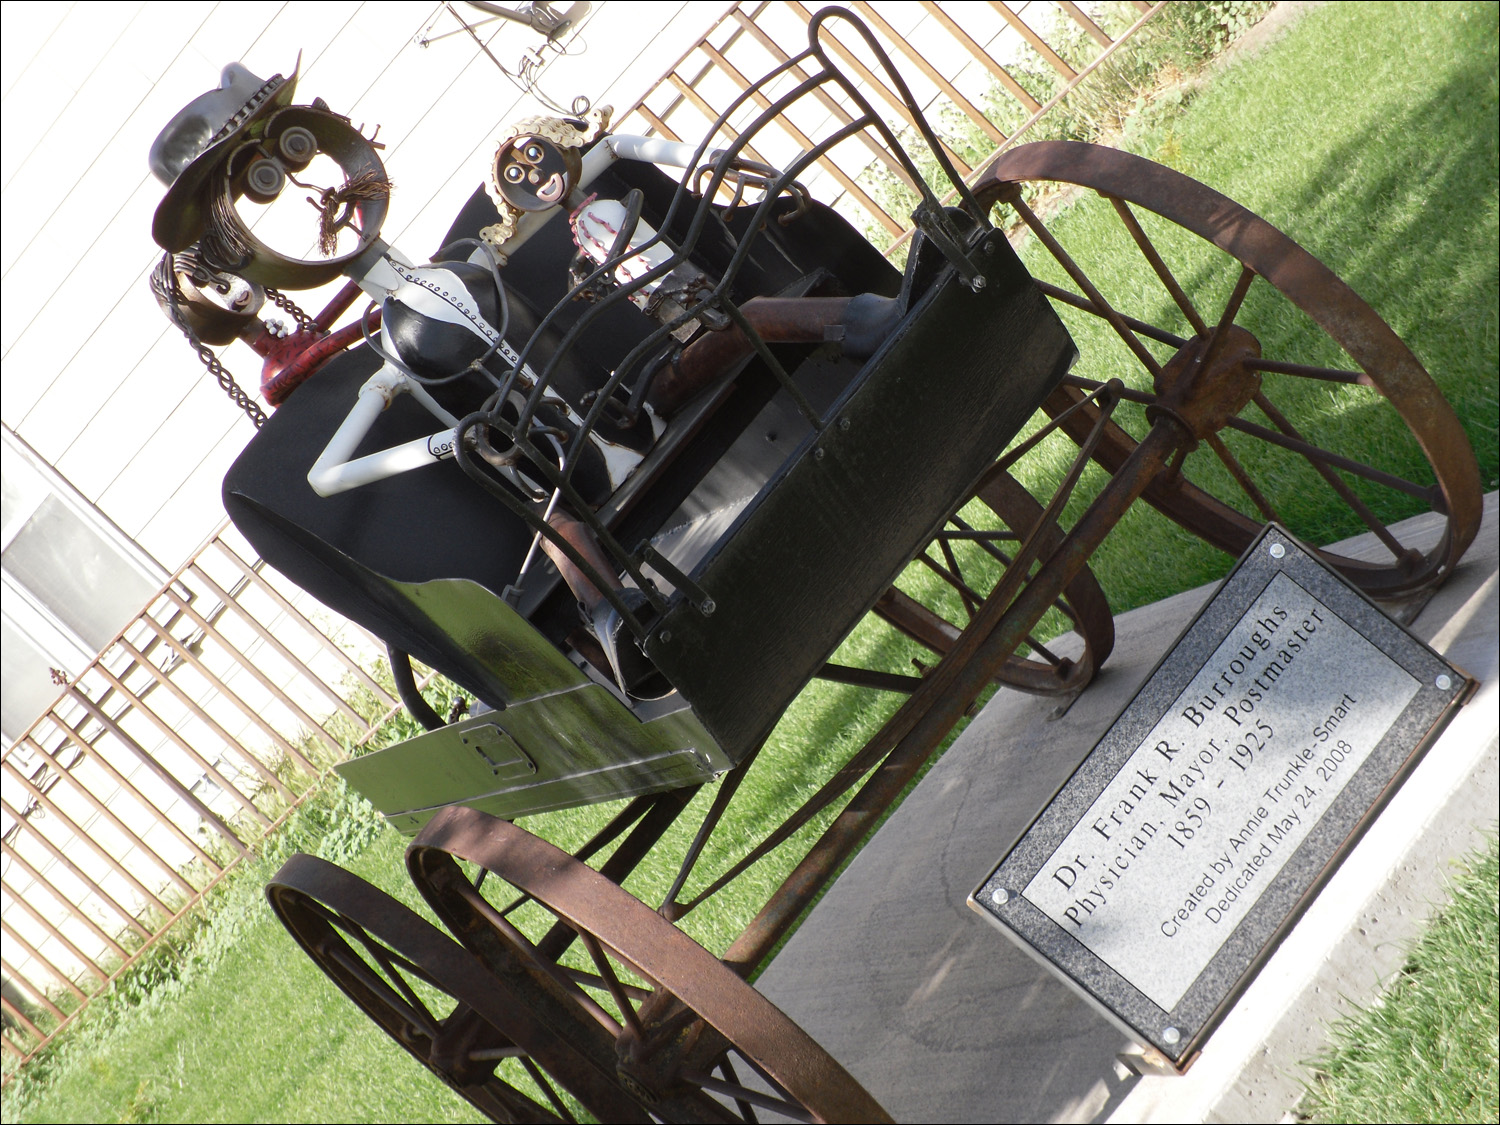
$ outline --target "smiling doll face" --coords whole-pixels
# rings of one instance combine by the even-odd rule
[[[519,210],[528,211],[545,210],[562,202],[568,196],[577,180],[581,162],[576,150],[561,148],[548,140],[532,135],[522,135],[506,143],[497,154],[495,179],[504,199]]]

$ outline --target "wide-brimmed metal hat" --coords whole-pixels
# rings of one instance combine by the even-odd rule
[[[300,54],[289,79],[279,73],[264,81],[238,62],[224,66],[219,87],[200,95],[178,112],[159,134],[150,148],[149,163],[153,174],[169,187],[153,218],[152,237],[163,249],[175,252],[185,249],[197,240],[205,227],[207,204],[205,189],[215,171],[270,113],[291,103],[300,65]]]

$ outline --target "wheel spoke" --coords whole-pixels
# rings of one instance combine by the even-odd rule
[[[554,1107],[560,1117],[567,1122],[576,1123],[576,1118],[567,1107],[542,1071],[530,1057],[522,1055],[521,1060],[522,1065]]]
[[[1259,358],[1243,359],[1243,365],[1250,370],[1283,374],[1331,382],[1375,388],[1374,382],[1366,372],[1332,368]]]
[[[1107,320],[1109,316],[1089,299],[1054,284],[1038,279],[1033,279],[1038,288],[1046,295],[1063,303]],[[1176,348],[1186,344],[1186,339],[1174,333],[1112,309],[1121,322],[1137,334]]]
[[[1432,489],[1401,478],[1390,473],[1314,445],[1302,438],[1286,435],[1236,416],[1228,419],[1227,426],[1271,444],[1276,445],[1302,455],[1311,462],[1339,468],[1373,482],[1419,498],[1430,503],[1434,500]]]
[[[1120,385],[1113,390],[1114,395],[1122,400],[1142,405],[1155,405],[1158,400],[1155,394]],[[1081,376],[1069,375],[1063,379],[1063,385],[1076,387],[1095,393],[1105,388],[1107,384]],[[1086,399],[1076,405],[1082,406]],[[1061,416],[1056,420],[1061,421]]]
[[[439,915],[457,931],[474,935],[485,925],[464,882],[451,876],[455,861],[479,862],[508,884],[529,893],[553,917],[576,933],[625,1018],[610,1041],[595,1040],[593,1021],[576,1005],[577,990],[563,995],[548,987],[534,994],[533,1018],[516,1020],[532,1040],[553,1028],[564,1052],[575,1042],[584,1068],[577,1073],[555,1070],[542,1043],[516,1037],[539,1068],[601,1120],[639,1120],[649,1111],[666,1120],[744,1120],[742,1102],[797,1120],[888,1120],[878,1104],[825,1052],[724,963],[618,885],[609,870],[597,870],[514,825],[459,805],[438,812],[408,851],[412,875]],[[655,985],[656,992],[639,1013],[620,977],[623,969]],[[526,952],[497,932],[475,943],[508,962]],[[762,1077],[745,1076],[754,1088],[743,1087],[732,1070],[719,1070],[726,1051],[734,1051]],[[537,965],[527,976],[540,977],[545,967]],[[614,1107],[604,1114],[594,1107],[610,1102]],[[540,927],[550,919],[529,919]]]
[[[951,541],[948,537],[940,536],[938,542],[941,551],[950,571],[956,580],[955,587],[964,602],[966,614],[972,619],[982,598],[970,586],[964,576],[960,565],[953,552]]]
[[[1004,567],[1011,565],[1012,559],[993,545],[997,542],[1021,542],[1021,536],[1014,531],[992,532],[973,529],[956,514],[950,521],[956,529],[943,532],[943,539],[950,541],[955,539],[973,542]]]
[[[1019,542],[1021,537],[1012,531],[973,529],[955,517],[952,522],[956,525],[955,529],[945,530],[941,535],[945,539],[973,541],[982,545],[994,542]]]
[[[789,1101],[774,1098],[738,1083],[722,1081],[702,1072],[683,1070],[680,1075],[684,1080],[704,1090],[731,1098],[737,1102],[746,1102],[794,1120],[811,1125],[817,1120],[801,1106]]]
[[[1326,462],[1310,458],[1314,468],[1378,537],[1397,560],[1406,556],[1407,550],[1394,536],[1384,524],[1337,474]],[[1258,392],[1254,397],[1255,403],[1278,428],[1289,437],[1305,441],[1292,424],[1270,401],[1263,393]]]
[[[386,992],[394,988],[417,1018],[429,1035],[436,1035],[436,1029],[440,1021],[419,998],[401,973],[397,965],[429,985],[434,984],[420,968],[373,939],[363,927],[339,912],[327,912],[327,918],[359,943],[384,972],[373,978],[385,982]],[[369,963],[355,957],[355,961],[369,971]]]
[[[1031,634],[1027,634],[1025,640],[1030,649],[1050,664],[1056,666],[1061,665],[1061,659],[1049,650]]]
[[[1100,193],[1111,203],[1134,241],[1196,333],[1206,336],[1210,330],[1142,229],[1126,202],[1118,197],[1104,193]]]
[[[1241,464],[1224,443],[1218,434],[1212,434],[1206,439],[1210,447],[1267,521],[1280,522],[1275,510]]]
[[[646,1035],[636,1010],[632,1004],[616,974],[613,967],[596,938],[591,934],[580,930],[579,937],[599,971],[600,976],[624,1018],[626,1025],[637,1038],[644,1041]]]
[[[1243,266],[1240,276],[1230,297],[1214,329],[1213,334],[1199,362],[1201,368],[1205,369],[1209,368],[1217,356],[1240,309],[1256,274],[1249,266]]]
[[[438,1035],[437,1023],[423,1005],[413,1009],[381,974],[374,972],[368,962],[356,954],[346,945],[327,950],[325,955],[341,967],[367,989],[381,998],[410,1024],[433,1041]]]
[[[917,559],[958,593],[963,602],[966,615],[972,619],[975,610],[983,598],[963,581],[962,577],[924,552]]]
[[[727,1054],[719,1063],[719,1068],[725,1079],[732,1084],[739,1085],[739,1079]],[[749,1123],[758,1123],[758,1119],[755,1114],[753,1106],[749,1102],[742,1099],[735,1099],[745,1121]]]
[[[269,902],[282,923],[316,964],[392,1040],[491,1119],[509,1121],[576,1120],[541,1068],[579,1078],[580,1100],[601,1120],[644,1120],[644,1113],[632,1102],[591,1083],[588,1052],[569,1042],[538,1044],[535,1022],[514,1017],[515,995],[503,977],[490,974],[481,961],[401,903],[348,872],[313,856],[293,855],[268,885]],[[511,1084],[496,1065],[517,1058],[545,1095],[545,1101]],[[414,986],[419,981],[443,1000],[456,1005],[446,1019],[437,1020]],[[454,883],[472,891],[473,879],[454,866]],[[544,1062],[533,1063],[530,1056],[537,1051]]]
[[[913,693],[922,683],[921,678],[903,674],[885,672],[871,669],[855,668],[827,662],[815,674],[816,678],[846,685],[907,694]]]
[[[580,969],[568,968],[566,972],[570,979],[584,987],[604,991],[608,991],[608,986],[601,976]],[[652,990],[621,982],[620,986],[624,991],[626,995],[637,1001],[643,1001],[654,995]]]
[[[1141,342],[1136,334],[1117,311],[1107,302],[1099,291],[1025,203],[1017,196],[1011,202],[1031,230],[1090,300],[1094,312],[1107,320],[1141,363],[1153,376],[1160,375],[1160,364]]]

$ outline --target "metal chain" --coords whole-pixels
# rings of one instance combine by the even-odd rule
[[[237,382],[232,375],[223,365],[211,348],[197,340],[193,333],[186,332],[188,340],[207,370],[236,405],[241,408],[258,430],[267,421],[267,415],[247,392]]]
[[[171,318],[183,333],[209,373],[230,398],[247,416],[258,430],[266,423],[267,415],[247,392],[241,387],[212,350],[199,339],[179,309],[179,301],[185,299],[178,284],[173,256],[169,252],[158,266],[151,283],[167,295],[171,310]]]
[[[317,332],[322,330],[315,320],[303,310],[290,298],[278,290],[267,287],[265,291],[270,300],[279,308],[286,312],[294,318],[299,328]]]

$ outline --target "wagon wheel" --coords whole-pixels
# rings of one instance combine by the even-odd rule
[[[434,910],[461,940],[502,976],[543,970],[566,991],[567,1012],[538,1012],[544,1021],[589,1021],[612,1042],[620,1085],[661,1121],[756,1121],[758,1112],[800,1121],[890,1121],[870,1095],[796,1024],[704,948],[603,875],[549,843],[513,825],[468,808],[450,806],[431,821],[408,849],[409,873]],[[535,943],[517,925],[511,910],[494,907],[478,888],[490,873],[521,891],[520,905],[537,912],[548,932]],[[472,883],[456,860],[475,865],[481,876]]]
[[[874,612],[901,631],[940,655],[948,652],[1002,573],[1012,564],[1015,545],[1031,533],[1043,516],[1043,506],[1001,465],[989,468],[917,561],[949,590],[948,606],[928,606],[894,586],[877,601]],[[1106,597],[1092,573],[1086,567],[1069,583],[1055,608],[1083,645],[1077,658],[1060,657],[1033,637],[1028,637],[1029,655],[1010,655],[995,677],[999,682],[1028,693],[1045,694],[1076,692],[1088,684],[1108,656],[1114,643],[1113,620]],[[1042,558],[1053,552],[1063,534],[1054,524],[1042,531]]]
[[[1481,499],[1477,463],[1457,417],[1410,350],[1361,298],[1300,246],[1248,210],[1185,175],[1123,152],[1066,141],[1018,146],[1000,158],[975,190],[981,200],[1010,202],[1053,260],[1028,264],[1073,330],[1091,364],[1107,357],[1089,354],[1088,333],[1108,337],[1115,364],[1066,381],[1045,405],[1054,418],[1113,375],[1125,380],[1125,400],[1145,406],[1147,421],[1173,417],[1197,439],[1143,493],[1150,504],[1213,546],[1238,557],[1267,520],[1276,520],[1314,546],[1349,532],[1349,512],[1383,545],[1368,558],[1322,552],[1324,559],[1372,597],[1397,597],[1444,579],[1478,531]],[[1071,255],[1021,199],[1021,184],[1069,183],[1096,191],[1114,212],[1100,211],[1119,239],[1133,239],[1151,273],[1142,285],[1111,278]],[[1398,538],[1388,523],[1429,509],[1446,520],[1438,542],[1425,552]],[[1111,472],[1119,469],[1137,438],[1111,421],[1094,457]],[[1063,423],[1075,441],[1090,431],[1099,412],[1087,403]],[[1066,225],[1077,251],[1085,215]],[[1045,277],[1063,274],[1071,281],[1057,286]],[[1122,298],[1122,308],[1111,305],[1104,289]]]
[[[351,873],[311,855],[294,855],[267,886],[267,896],[279,919],[316,965],[391,1038],[490,1119],[503,1122],[548,1122],[577,1120],[569,1102],[548,1079],[548,1074],[567,1074],[569,1093],[604,1120],[645,1120],[645,1114],[611,1082],[601,1080],[597,1067],[566,1039],[516,1019],[524,1005],[468,951],[394,899]]]

